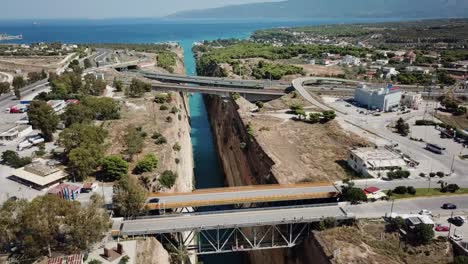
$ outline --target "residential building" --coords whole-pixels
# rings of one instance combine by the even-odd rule
[[[409,51],[404,54],[406,55],[404,55],[406,60],[411,64],[413,64],[416,60],[417,55],[412,51]]]
[[[67,105],[65,101],[63,100],[51,100],[47,102],[48,105],[53,108],[55,112],[59,112],[63,110]]]
[[[406,92],[402,94],[401,105],[411,108],[415,110],[419,109],[419,107],[422,103],[423,102],[422,95],[418,93],[417,93]]]
[[[379,59],[374,62],[378,65],[384,66],[382,65],[387,65],[389,62],[389,60],[387,59]]]
[[[374,148],[369,147],[363,148],[350,149],[347,162],[350,167],[359,174],[365,176],[376,177],[384,176],[387,171],[398,169],[405,169],[407,165],[403,158],[397,154],[387,149],[383,148]]]
[[[360,105],[367,108],[367,109],[388,112],[400,106],[402,94],[401,90],[396,87],[390,85],[386,88],[369,88],[365,85],[359,85],[355,92],[354,100]]]
[[[382,190],[376,187],[370,186],[372,187],[368,187],[363,190],[366,195],[368,201],[369,200],[380,200],[386,198],[387,196]]]
[[[382,70],[384,76],[383,77],[387,79],[389,79],[393,76],[396,76],[400,73],[395,69],[397,68],[391,67],[383,67]]]
[[[342,59],[341,64],[347,65],[356,66],[361,64],[361,62],[360,58],[355,57],[350,55],[347,55]]]
[[[430,72],[431,71],[427,68],[415,66],[407,66],[405,69],[406,72],[414,72],[418,73],[429,74]]]

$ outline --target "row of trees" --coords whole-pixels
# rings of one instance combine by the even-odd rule
[[[331,110],[324,111],[320,113],[315,112],[313,113],[309,113],[309,114],[308,117],[307,115],[302,105],[298,104],[293,104],[290,106],[290,110],[299,117],[300,120],[306,120],[307,122],[307,117],[309,122],[313,124],[318,123],[326,123],[336,118],[336,114],[335,111]]]

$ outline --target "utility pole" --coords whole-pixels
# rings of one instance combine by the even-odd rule
[[[390,218],[391,216],[392,215],[394,206],[395,198],[392,198],[392,202],[391,207]]]
[[[452,210],[450,219],[449,224],[449,230],[447,238],[450,238],[451,229],[453,216],[453,210]]]

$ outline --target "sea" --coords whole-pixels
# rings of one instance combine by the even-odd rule
[[[312,25],[381,22],[399,21],[397,18],[374,19],[370,18],[362,19],[335,19],[279,20],[258,20],[224,21],[215,20],[205,21],[192,21],[188,20],[176,21],[170,21],[158,19],[117,19],[95,20],[0,20],[0,33],[12,35],[23,35],[23,40],[5,41],[0,43],[19,43],[56,42],[80,44],[93,43],[156,43],[172,41],[178,42],[184,48],[186,72],[190,75],[196,75],[195,62],[192,51],[193,44],[199,41],[231,38],[244,39],[249,37],[255,30],[273,28]],[[191,135],[193,147],[195,166],[195,180],[197,189],[221,187],[225,186],[224,174],[220,164],[204,101],[202,94],[193,94],[190,99],[190,109],[192,117],[192,131]],[[207,255],[198,258],[204,264],[232,264],[247,263],[245,256],[240,253]]]

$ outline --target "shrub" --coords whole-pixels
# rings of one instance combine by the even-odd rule
[[[416,120],[415,125],[418,126],[433,126],[437,124],[437,123],[431,120]]]
[[[440,172],[435,173],[437,174],[435,175],[439,177],[442,178],[446,175],[444,173],[439,171]]]
[[[336,219],[337,218],[332,217],[328,217],[319,222],[319,229],[322,230],[330,229],[335,227],[339,224],[338,223]]]
[[[424,173],[420,173],[419,176],[422,177],[426,177],[426,174]]]
[[[458,256],[454,258],[454,260],[453,264],[468,264],[468,257],[466,256]]]
[[[429,176],[432,178],[436,176],[436,173],[431,172],[430,174],[429,172]]]
[[[160,108],[161,111],[165,111],[168,110],[168,106],[164,105],[161,105]]]
[[[260,109],[264,107],[264,103],[260,101],[257,101],[256,104],[256,106]]]
[[[170,111],[170,113],[175,114],[179,112],[179,109],[175,106],[173,106]]]
[[[154,102],[158,103],[159,104],[163,104],[167,102],[168,100],[168,95],[164,94],[157,94],[155,97]]]
[[[119,156],[115,155],[113,155],[105,158],[104,159],[101,166],[101,170],[105,178],[112,181],[119,180],[122,176],[127,174],[128,172],[128,163]]]
[[[1,157],[4,164],[14,168],[18,168],[23,167],[31,163],[32,161],[33,160],[29,157],[21,157],[14,151],[8,150],[3,152]]]
[[[181,150],[181,146],[177,141],[173,146],[173,150],[176,151],[180,151]]]
[[[146,172],[150,172],[154,170],[158,165],[158,161],[157,157],[153,154],[148,154],[140,161],[139,161],[134,169],[134,173],[137,174],[141,174]]]
[[[180,159],[179,158],[175,158],[175,163],[178,164],[180,163]]]
[[[323,122],[327,122],[335,119],[336,118],[336,114],[334,110],[333,112],[332,110],[330,111],[324,111],[322,114],[323,120],[322,118]]]
[[[408,186],[407,189],[407,193],[413,195],[417,194],[416,193],[416,189],[412,186]]]
[[[390,196],[388,197],[393,196],[393,191],[392,190],[388,190],[387,192],[387,196]]]
[[[177,174],[169,170],[167,170],[162,173],[162,175],[158,178],[158,182],[164,187],[169,189],[173,187],[177,178]]]
[[[394,187],[393,193],[400,194],[406,194],[407,192],[407,188],[404,186],[399,186],[395,188]]]
[[[119,264],[127,264],[129,262],[130,258],[130,257],[126,255],[127,256],[123,256],[119,262]]]
[[[446,192],[454,193],[460,189],[460,187],[456,184],[448,184],[445,188]]]
[[[171,116],[169,116],[166,118],[166,122],[171,123],[173,120]]]
[[[233,93],[232,96],[233,100],[237,101],[240,97],[240,94],[238,93]]]
[[[167,143],[167,139],[163,136],[160,137],[155,140],[155,144],[160,145],[166,144]]]
[[[389,220],[386,226],[386,231],[389,232],[395,232],[399,230],[405,226],[405,220],[401,217],[395,217],[397,218],[393,218],[389,219]]]

